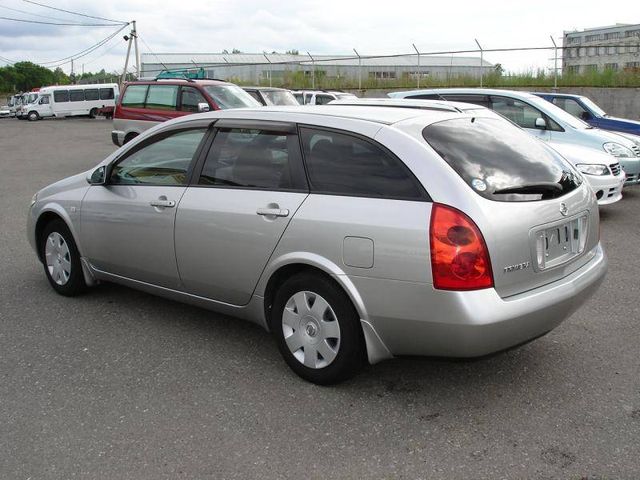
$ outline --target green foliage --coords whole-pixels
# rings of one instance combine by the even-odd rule
[[[59,67],[52,71],[46,68],[35,64],[31,62],[18,62],[13,65],[0,68],[0,91],[7,92],[15,92],[28,91],[34,88],[50,85],[63,84],[71,83],[69,78]]]

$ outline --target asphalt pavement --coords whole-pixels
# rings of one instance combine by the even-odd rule
[[[88,169],[115,149],[110,140],[110,120],[73,119],[32,122],[0,119],[0,479],[263,479],[280,478],[499,479],[503,478],[640,479],[640,186],[624,190],[624,200],[602,210],[601,236],[610,260],[609,274],[596,295],[575,314],[550,334],[518,349],[475,361],[410,358],[394,359],[368,368],[354,379],[334,387],[317,387],[296,377],[283,362],[270,335],[252,324],[111,284],[103,284],[77,299],[58,296],[50,287],[25,235],[28,202],[35,191],[51,182]]]

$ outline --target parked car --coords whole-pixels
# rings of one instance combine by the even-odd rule
[[[271,331],[287,364],[303,378],[321,384],[337,382],[355,373],[367,357],[371,364],[396,355],[479,356],[517,345],[550,332],[593,293],[605,275],[607,260],[599,240],[599,216],[595,197],[581,175],[553,150],[494,113],[335,106],[316,107],[268,107],[220,111],[180,118],[154,127],[106,158],[97,167],[53,184],[37,192],[29,209],[27,233],[52,288],[61,295],[76,295],[100,281],[111,281],[250,320]]]
[[[11,113],[10,108],[9,106],[1,106],[0,109],[0,118],[9,118]]]
[[[388,93],[393,98],[432,99],[473,103],[492,109],[508,118],[538,138],[548,142],[573,144],[606,152],[614,156],[621,165],[626,175],[625,185],[640,184],[640,145],[618,134],[594,128],[540,97],[526,92],[503,90],[463,88],[455,89],[430,89]]]
[[[117,83],[107,84],[67,85],[42,87],[33,100],[23,107],[23,113],[29,121],[36,121],[43,118],[53,117],[88,116],[92,118],[98,116],[100,109],[114,106],[119,90]]]
[[[338,91],[318,90],[296,90],[292,93],[300,105],[321,105],[326,104],[334,100],[343,99],[350,99],[359,98],[352,94]]]
[[[272,87],[241,87],[261,104],[266,106],[289,105],[299,105],[296,99],[290,90]]]
[[[605,130],[635,135],[640,135],[640,122],[611,116],[586,96],[560,93],[542,93],[536,92],[534,94],[550,102],[574,116],[586,122],[592,126]]]
[[[199,80],[174,78],[132,82],[126,84],[114,111],[114,129],[112,133],[112,140],[115,145],[120,146],[124,145],[144,131],[161,122],[186,115],[213,110],[253,107],[261,106],[259,102],[237,85],[219,80]]]
[[[625,180],[625,174],[619,163],[608,154],[594,149],[558,142],[552,140],[547,143],[576,167],[586,178],[593,190],[600,206],[612,204],[622,199],[622,191]],[[330,105],[361,106],[376,106],[461,112],[488,111],[487,108],[478,105],[458,102],[400,98],[402,99],[382,98],[364,98],[352,100],[337,100],[330,102]]]

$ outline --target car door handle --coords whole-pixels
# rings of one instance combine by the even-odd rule
[[[290,214],[288,209],[271,208],[258,208],[256,213],[259,215],[265,216],[286,217]]]
[[[176,203],[175,201],[163,199],[159,199],[150,202],[150,205],[154,207],[166,208],[170,208],[175,207]]]

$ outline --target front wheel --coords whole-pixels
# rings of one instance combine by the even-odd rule
[[[27,118],[28,118],[29,121],[37,121],[39,118],[39,116],[37,112],[33,111],[29,113]]]
[[[270,327],[276,339],[280,352],[291,369],[301,377],[313,383],[324,385],[340,382],[356,374],[364,363],[365,353],[364,339],[358,315],[350,300],[343,290],[331,279],[320,274],[302,273],[294,276],[283,283],[276,293],[270,319]]]
[[[49,282],[56,292],[65,296],[74,296],[84,292],[87,287],[84,279],[79,252],[72,235],[66,224],[61,220],[53,220],[43,230],[40,243],[41,247],[41,256],[44,266],[45,274]]]

